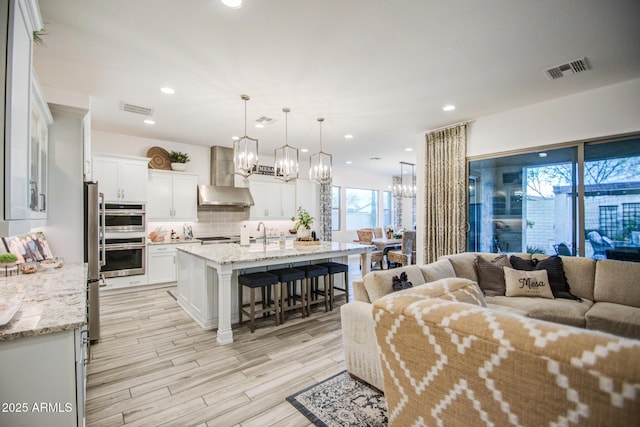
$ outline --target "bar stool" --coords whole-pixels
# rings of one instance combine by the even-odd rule
[[[328,269],[329,279],[329,289],[330,295],[329,304],[330,310],[333,310],[333,304],[335,299],[334,292],[334,288],[342,291],[345,298],[345,302],[349,302],[349,293],[348,289],[349,283],[348,270],[348,266],[349,265],[335,262],[326,262],[317,264],[317,265],[325,267]],[[345,273],[345,281],[344,288],[339,288],[334,286],[334,274]]]
[[[239,322],[241,325],[243,314],[247,315],[251,321],[250,325],[251,333],[255,331],[255,322],[256,316],[261,314],[265,315],[272,312],[275,316],[276,325],[280,325],[279,316],[280,309],[279,306],[279,293],[275,291],[279,286],[279,277],[274,274],[266,272],[256,272],[240,275],[238,277],[238,295],[239,317]],[[249,304],[243,304],[243,286],[250,288],[250,300]],[[260,302],[261,308],[256,310],[255,290],[261,288],[262,298]],[[273,302],[270,297],[272,286],[274,290]],[[244,310],[245,307],[249,307],[249,311]],[[267,292],[265,296],[265,289]]]
[[[311,264],[311,265],[298,266],[295,268],[305,272],[306,281],[307,305],[307,315],[309,316],[311,312],[311,305],[324,303],[325,307],[325,312],[327,312],[329,308],[329,298],[330,300],[328,281],[327,282],[328,269],[323,266]],[[319,277],[324,277],[323,289],[319,290]],[[322,294],[322,299],[317,297]]]
[[[277,276],[280,283],[280,323],[284,323],[285,319],[285,313],[290,310],[301,309],[302,317],[306,317],[305,311],[306,297],[305,285],[301,281],[305,279],[305,272],[295,268],[283,268],[281,269],[269,270],[269,273]],[[296,282],[300,280],[300,294],[296,293]]]

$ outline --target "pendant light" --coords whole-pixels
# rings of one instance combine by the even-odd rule
[[[332,156],[324,152],[322,148],[322,124],[325,118],[318,118],[317,120],[320,125],[320,151],[310,156],[310,167],[309,174],[310,180],[319,184],[327,184],[331,182],[332,178]]]
[[[401,167],[401,171],[398,183],[393,186],[393,193],[394,197],[399,198],[416,198],[416,185],[415,168],[415,164],[410,163],[406,162],[400,162]]]
[[[258,140],[247,136],[247,130],[246,122],[247,118],[246,107],[247,101],[251,98],[247,95],[241,95],[241,99],[244,100],[245,106],[245,113],[244,117],[245,125],[245,129],[244,136],[235,141],[234,142],[234,169],[235,173],[241,175],[246,178],[256,172],[258,168]]]
[[[287,182],[297,179],[299,176],[299,153],[298,149],[288,145],[288,123],[287,119],[290,109],[285,107],[282,111],[285,113],[285,145],[279,148],[274,151],[275,163],[274,172],[274,176],[282,181]]]

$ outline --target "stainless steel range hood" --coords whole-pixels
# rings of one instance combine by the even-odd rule
[[[254,205],[254,201],[248,188],[238,187],[234,187],[234,178],[233,149],[225,147],[213,146],[211,149],[211,185],[198,185],[198,202],[199,206],[238,206],[245,207]]]

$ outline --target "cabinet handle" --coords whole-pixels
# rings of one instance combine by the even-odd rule
[[[41,202],[40,209],[41,212],[45,212],[46,210],[46,194],[40,193]]]
[[[122,191],[122,197],[124,200],[125,196],[125,190],[124,189],[120,190]]]

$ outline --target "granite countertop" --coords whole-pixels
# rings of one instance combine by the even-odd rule
[[[147,240],[147,245],[153,246],[160,245],[182,244],[188,244],[192,243],[197,244],[201,244],[202,241],[196,238],[187,240],[183,239],[172,239],[174,240],[167,239],[163,241],[155,242],[153,242],[148,239]]]
[[[32,336],[53,333],[80,327],[86,323],[86,279],[87,269],[86,264],[67,264],[60,268],[51,270],[41,270],[33,274],[23,274],[6,277],[0,277],[0,310],[5,309],[22,296],[22,302],[11,321],[5,325],[0,327],[0,341],[7,341]]]
[[[373,246],[351,243],[329,242],[321,242],[317,245],[301,246],[294,245],[294,241],[286,241],[285,247],[281,249],[278,242],[266,244],[266,246],[261,243],[254,243],[248,246],[244,246],[234,243],[229,243],[222,245],[208,245],[196,246],[189,248],[179,248],[179,250],[201,258],[215,262],[219,264],[229,264],[247,262],[260,261],[272,259],[274,260],[313,254],[325,254],[330,255],[336,252],[349,252],[353,254],[360,254],[371,250]]]

